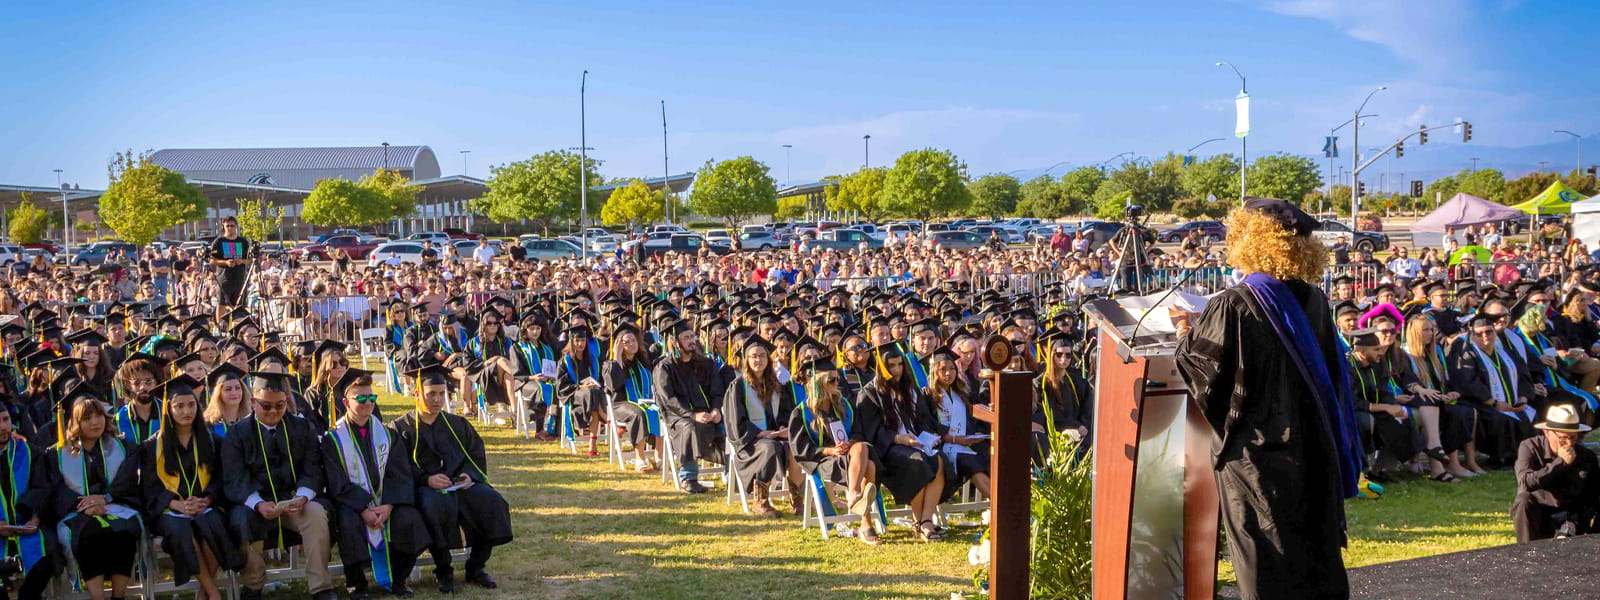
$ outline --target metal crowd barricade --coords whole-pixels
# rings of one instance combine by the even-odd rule
[[[1442,276],[1432,275],[1426,270],[1421,271],[1417,277],[1433,278],[1448,283],[1457,281],[1470,280],[1481,286],[1488,284],[1510,285],[1518,281],[1532,280],[1547,277],[1560,282],[1572,271],[1567,263],[1556,261],[1501,261],[1485,262],[1465,261],[1446,269]],[[1350,276],[1358,293],[1370,290],[1386,282],[1399,284],[1405,282],[1389,270],[1386,264],[1337,264],[1329,267],[1324,274],[1322,286],[1327,293],[1332,294],[1337,279],[1343,276]],[[1405,291],[1401,289],[1401,295],[1406,296]]]

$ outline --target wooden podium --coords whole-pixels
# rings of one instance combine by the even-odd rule
[[[1173,358],[1177,341],[1169,334],[1147,334],[1144,330],[1129,344],[1136,322],[1115,300],[1100,300],[1087,305],[1084,310],[1099,323],[1099,355],[1097,365],[1094,436],[1094,477],[1092,525],[1093,597],[1097,600],[1139,600],[1159,598],[1211,599],[1215,594],[1218,519],[1220,507],[1211,462],[1212,433],[1201,412],[1193,406]]]

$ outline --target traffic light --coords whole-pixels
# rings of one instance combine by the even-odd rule
[[[1472,135],[1472,126],[1469,121],[1468,122],[1463,123],[1463,143],[1471,141]]]
[[[1423,181],[1419,180],[1413,180],[1411,183],[1411,197],[1420,197],[1423,195],[1424,185]]]
[[[1420,132],[1419,135],[1419,145],[1425,145],[1428,140],[1428,133],[1425,125],[1419,125]]]
[[[1357,182],[1357,196],[1366,196],[1365,187],[1365,182]]]
[[[1395,158],[1403,158],[1404,154],[1404,146],[1402,142],[1396,144],[1395,151]]]

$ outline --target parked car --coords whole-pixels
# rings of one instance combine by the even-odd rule
[[[667,224],[651,226],[647,231],[649,233],[692,233],[691,231],[679,225]]]
[[[401,262],[407,264],[422,264],[421,254],[423,247],[420,241],[407,241],[388,242],[375,248],[368,254],[368,267],[382,267],[391,256],[398,256]]]
[[[744,232],[739,235],[740,247],[743,250],[766,250],[778,248],[785,246],[786,242],[773,232],[767,231],[755,231],[753,232]]]
[[[1078,231],[1081,235],[1089,237],[1088,249],[1093,250],[1110,242],[1115,235],[1124,227],[1123,223],[1115,221],[1085,221],[1080,224]]]
[[[1157,241],[1165,243],[1173,243],[1180,242],[1193,231],[1199,231],[1202,244],[1212,244],[1223,240],[1226,236],[1226,227],[1219,221],[1210,220],[1208,221],[1192,221],[1181,224],[1176,227],[1157,233]]]
[[[51,253],[46,250],[38,248],[22,248],[22,260],[30,264],[34,261],[36,257],[42,257],[46,263],[59,264],[64,260],[65,255]]]
[[[978,224],[977,219],[966,218],[958,219],[949,223],[950,228],[953,230],[960,230]]]
[[[641,249],[645,256],[672,252],[689,254],[698,252],[705,247],[715,254],[722,255],[731,252],[731,248],[712,245],[706,242],[705,238],[697,234],[680,234],[671,234],[666,244],[662,245],[646,245]]]
[[[582,254],[579,247],[563,239],[536,239],[520,242],[525,251],[527,260],[552,260],[564,258],[576,258]]]
[[[850,226],[853,228],[863,232],[877,240],[882,241],[887,238],[887,231],[875,224],[871,223],[857,223]]]
[[[371,251],[386,242],[374,243],[363,241],[361,236],[352,234],[327,237],[323,242],[295,248],[289,251],[291,255],[300,260],[323,261],[330,260],[333,248],[340,248],[352,259],[360,260],[366,258]]]
[[[1024,230],[1043,224],[1043,220],[1036,218],[1015,218],[1006,221],[1003,223],[1015,227]]]
[[[419,244],[424,241],[430,241],[437,245],[449,243],[451,237],[447,234],[443,232],[417,232],[406,237],[405,240],[417,242]]]
[[[1070,224],[1054,223],[1045,223],[1028,228],[1024,236],[1029,242],[1048,241],[1056,234],[1058,230],[1070,235],[1078,231],[1078,227]]]
[[[731,246],[734,239],[728,229],[712,229],[706,231],[705,235],[707,242],[713,245],[726,246]]]
[[[935,223],[927,223],[924,227],[924,234],[941,231],[948,231],[956,229],[948,223],[933,222]]]
[[[46,241],[19,244],[25,249],[35,248],[45,250],[54,255],[61,254],[66,250],[63,246],[54,242],[46,240]]]
[[[98,266],[104,263],[111,252],[115,251],[128,255],[138,252],[138,248],[130,243],[119,241],[102,241],[92,243],[74,255],[70,264],[76,266]]]
[[[262,256],[271,258],[283,255],[291,249],[286,243],[278,242],[270,242],[261,245],[261,250]]]
[[[4,244],[0,246],[0,267],[5,267],[9,266],[13,263],[20,261],[26,262],[28,260],[24,255],[25,250],[22,246],[13,244]]]
[[[964,230],[962,231],[949,231],[935,232],[929,235],[930,243],[939,248],[966,249],[981,248],[988,238],[971,231]]]
[[[354,229],[342,228],[328,233],[318,235],[311,238],[311,242],[318,244],[325,243],[327,239],[337,236],[349,235],[350,236],[359,236],[364,234]]]
[[[598,252],[607,253],[614,252],[618,247],[619,241],[617,236],[609,233],[598,234],[589,233],[589,248],[590,252]]]
[[[884,241],[875,239],[863,232],[852,228],[840,228],[823,232],[817,235],[815,239],[809,240],[805,243],[811,250],[825,250],[846,251],[860,249],[864,243],[867,248],[882,248]]]
[[[458,228],[445,228],[440,231],[447,235],[452,239],[478,240],[484,238],[483,234],[466,231]]]
[[[997,234],[1001,240],[1008,244],[1021,244],[1027,241],[1021,232],[1015,229],[1001,225],[979,225],[965,230],[980,235],[986,240],[993,235]]]
[[[209,246],[209,242],[196,240],[182,243],[178,247],[178,251],[188,252],[205,251]]]
[[[1386,234],[1368,231],[1353,231],[1345,223],[1335,220],[1324,220],[1319,228],[1312,233],[1313,237],[1329,245],[1341,240],[1349,243],[1351,248],[1358,251],[1375,251],[1389,247],[1389,241]]]
[[[886,226],[884,229],[886,237],[891,236],[898,238],[903,238],[915,231],[920,230],[920,226],[914,228],[910,223],[893,223]]]

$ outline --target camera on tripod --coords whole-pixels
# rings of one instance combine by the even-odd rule
[[[1125,208],[1123,219],[1126,223],[1136,224],[1144,217],[1144,210],[1142,205],[1136,204],[1128,204]]]

